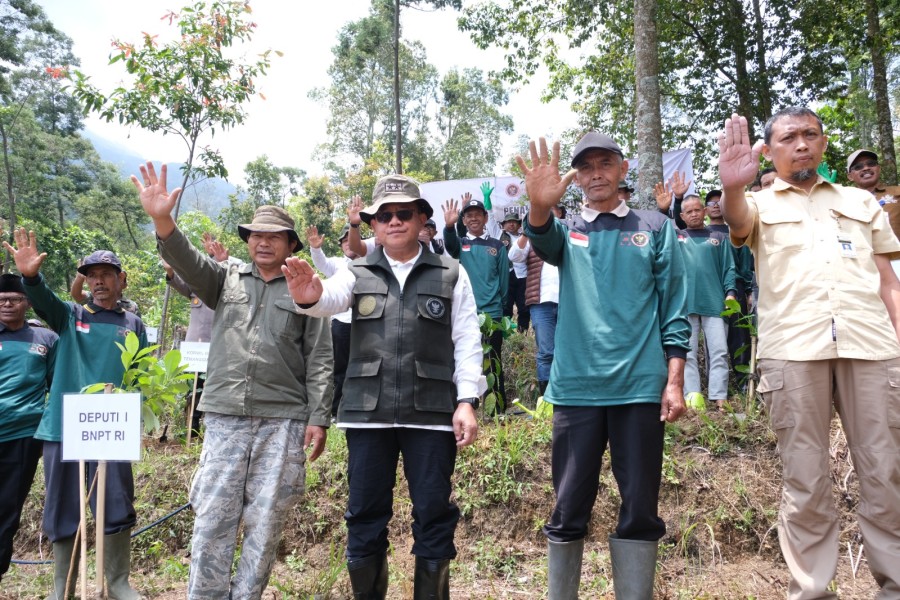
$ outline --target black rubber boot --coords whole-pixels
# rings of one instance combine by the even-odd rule
[[[347,562],[347,566],[353,592],[353,600],[385,600],[388,584],[388,571],[386,554],[382,553]]]
[[[584,539],[566,542],[556,542],[548,540],[548,600],[577,600],[580,581],[584,543]]]
[[[416,557],[414,581],[414,600],[450,600],[449,583],[450,559],[433,560]]]

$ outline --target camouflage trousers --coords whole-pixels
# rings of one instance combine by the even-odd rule
[[[188,598],[192,600],[240,600],[259,599],[267,585],[288,511],[303,494],[305,482],[305,457],[303,446],[306,424],[299,420],[248,417],[206,413],[206,429],[200,463],[191,488],[190,499],[195,516],[192,543]],[[243,521],[243,539],[241,555],[232,581],[232,569],[239,526]]]

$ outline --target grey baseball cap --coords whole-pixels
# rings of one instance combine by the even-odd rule
[[[620,147],[607,135],[594,131],[590,131],[583,136],[577,144],[572,154],[571,166],[574,168],[584,154],[591,150],[605,150],[613,152],[624,158],[624,155]]]
[[[84,275],[87,275],[89,268],[98,265],[110,265],[120,272],[122,271],[122,265],[116,254],[108,250],[97,250],[85,258],[81,266],[77,267],[78,272]]]

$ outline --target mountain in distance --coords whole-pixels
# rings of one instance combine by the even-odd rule
[[[181,212],[194,211],[202,212],[215,219],[224,207],[229,205],[228,195],[236,193],[235,186],[220,178],[213,178],[198,183],[188,188],[184,194],[181,207]],[[85,128],[83,132],[84,137],[90,140],[100,157],[105,161],[114,164],[122,175],[127,178],[137,172],[137,167],[144,163],[145,159],[122,145],[107,139]],[[169,174],[176,175],[180,184],[182,163],[167,163]]]

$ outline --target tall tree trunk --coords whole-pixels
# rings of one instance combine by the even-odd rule
[[[897,185],[897,167],[887,83],[887,70],[884,52],[884,42],[880,26],[877,0],[865,0],[867,24],[867,33],[866,40],[872,61],[873,73],[873,84],[877,117],[877,122],[881,173],[883,182],[889,185]]]
[[[394,7],[393,54],[393,96],[395,120],[395,151],[396,163],[395,165],[396,173],[402,174],[403,170],[402,163],[402,127],[401,118],[400,85],[399,60],[400,34],[400,0],[395,0]]]
[[[9,157],[9,146],[7,132],[4,122],[0,119],[0,137],[2,137],[3,158],[6,182],[6,187],[9,209],[9,232],[5,232],[10,236],[12,235],[17,225],[15,192],[13,186],[13,177]],[[4,263],[0,272],[6,272],[12,258],[7,250]],[[10,239],[10,243],[12,243],[12,236]],[[0,230],[0,234],[4,233]]]
[[[636,131],[639,172],[637,185],[638,205],[642,208],[649,208],[655,205],[653,189],[656,183],[663,180],[662,153],[662,131],[660,107],[659,62],[656,19],[658,6],[657,0],[634,0],[635,62],[636,97]]]
[[[757,72],[755,89],[758,100],[758,113],[763,122],[767,121],[772,115],[772,106],[771,89],[766,61],[765,32],[760,0],[752,0],[756,51]]]
[[[763,120],[759,111],[760,105],[753,92],[756,87],[753,80],[747,69],[748,56],[747,43],[747,35],[743,26],[732,26],[726,30],[726,35],[730,38],[731,48],[734,58],[735,87],[738,100],[738,114],[747,117],[750,140],[755,139],[755,129],[754,125],[757,120]],[[728,0],[724,7],[730,17],[729,21],[733,24],[743,24],[745,20],[742,2],[738,0]]]

